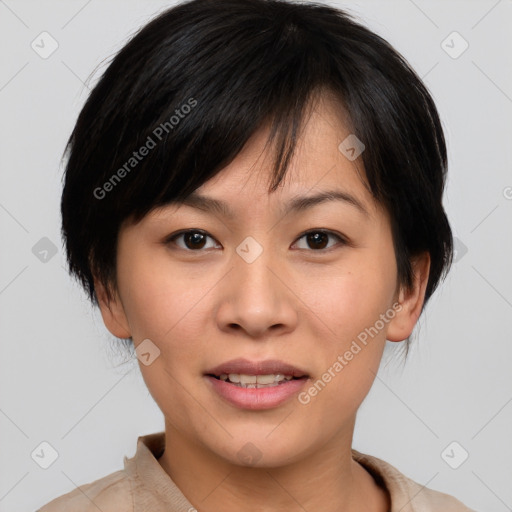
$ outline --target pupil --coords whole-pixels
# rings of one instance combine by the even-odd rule
[[[194,232],[187,235],[187,241],[188,243],[191,239],[192,241],[192,248],[201,248],[204,244],[204,235],[201,235],[203,234],[196,232]],[[199,246],[197,243],[195,242],[199,242]],[[201,242],[203,242],[203,245],[201,245]]]
[[[321,247],[318,246],[319,237],[320,238],[322,238],[324,242],[326,241],[327,237],[328,236],[324,233],[316,232],[318,233],[312,233],[308,235],[308,240],[313,242],[313,246],[314,245],[318,248],[323,248],[325,247],[325,243],[322,244],[322,239],[320,242]]]

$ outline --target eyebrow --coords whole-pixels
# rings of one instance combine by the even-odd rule
[[[367,217],[371,216],[360,200],[345,191],[339,190],[325,190],[313,195],[307,196],[299,196],[292,199],[281,209],[281,214],[286,215],[291,212],[301,212],[323,203],[335,201],[340,201],[345,203],[354,207]],[[221,200],[199,194],[198,192],[194,191],[185,198],[171,202],[171,204],[186,205],[201,210],[214,212],[227,218],[234,218],[236,216],[227,203]]]

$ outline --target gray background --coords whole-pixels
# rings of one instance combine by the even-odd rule
[[[80,108],[103,68],[101,63],[121,47],[135,30],[173,1],[30,1],[0,0],[0,43],[2,63],[0,71],[1,144],[0,223],[2,242],[0,273],[0,433],[0,511],[32,511],[53,498],[122,468],[124,455],[133,456],[138,436],[164,429],[163,417],[142,381],[136,359],[124,365],[113,349],[114,341],[104,327],[100,314],[89,306],[84,294],[66,273],[60,231],[61,155]],[[424,78],[438,106],[446,132],[451,160],[445,204],[458,244],[457,262],[419,321],[409,360],[402,367],[397,350],[402,345],[388,343],[381,369],[369,395],[359,411],[353,447],[386,460],[420,484],[451,494],[478,511],[512,511],[512,348],[510,328],[512,313],[511,231],[512,209],[512,65],[512,0],[479,0],[465,1],[399,0],[391,1],[328,2],[360,15],[364,22],[391,42]],[[41,468],[30,455],[45,440],[60,454],[48,469]],[[56,51],[44,60],[30,45],[45,30],[59,43]],[[452,441],[459,443],[449,459],[453,466],[466,449],[470,457],[454,470],[441,455]],[[464,43],[455,36],[444,40],[455,30],[470,44],[465,52],[453,59]],[[99,67],[90,84],[86,79]]]

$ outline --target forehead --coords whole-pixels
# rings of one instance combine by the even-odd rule
[[[212,178],[194,191],[185,201],[171,203],[162,208],[166,210],[190,206],[230,218],[246,215],[259,215],[270,210],[281,216],[289,212],[299,212],[317,204],[338,201],[368,217],[378,214],[380,207],[376,204],[368,186],[361,157],[349,159],[346,152],[339,148],[348,137],[353,136],[346,112],[332,94],[324,93],[313,98],[297,139],[297,144],[283,180],[275,191],[269,192],[275,147],[267,146],[270,124],[261,127],[247,142],[241,151],[228,165]],[[152,214],[158,215],[158,209]]]

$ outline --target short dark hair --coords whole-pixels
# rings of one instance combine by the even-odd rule
[[[174,5],[144,26],[116,55],[88,97],[66,146],[67,161],[61,205],[63,235],[70,272],[83,286],[93,304],[98,304],[93,281],[93,274],[105,285],[109,299],[116,288],[116,254],[118,234],[124,221],[139,221],[152,209],[184,198],[230,163],[260,126],[272,123],[268,142],[276,141],[270,191],[275,190],[287,172],[308,101],[319,91],[331,90],[348,114],[352,132],[366,145],[361,157],[372,195],[390,213],[399,284],[409,289],[412,283],[411,257],[427,250],[432,263],[423,308],[452,263],[453,237],[442,203],[447,169],[446,146],[440,119],[431,95],[414,70],[388,42],[356,21],[352,15],[325,4],[284,0],[193,0]]]

